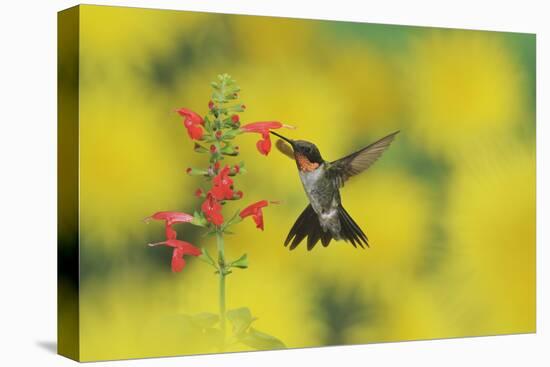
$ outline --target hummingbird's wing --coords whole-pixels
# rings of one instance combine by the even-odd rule
[[[295,159],[294,154],[294,152],[291,146],[282,140],[280,139],[278,139],[276,143],[276,146],[279,151],[288,157],[293,160]]]
[[[328,171],[337,184],[338,187],[342,187],[347,179],[364,171],[370,167],[382,154],[389,146],[399,132],[397,131],[386,136],[364,148],[345,157],[330,163]]]

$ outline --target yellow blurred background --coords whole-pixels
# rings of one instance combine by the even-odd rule
[[[249,173],[236,177],[236,186],[245,192],[244,200],[229,204],[228,214],[250,202],[265,199],[283,201],[264,210],[265,232],[258,231],[248,219],[234,228],[236,234],[226,237],[226,256],[233,260],[246,251],[251,266],[227,276],[228,308],[249,307],[258,319],[254,326],[281,339],[290,348],[298,347],[535,332],[535,35],[138,9],[81,5],[80,39],[80,149],[81,249],[80,328],[82,361],[216,352],[199,336],[188,333],[181,322],[181,315],[217,311],[218,282],[210,267],[192,257],[182,273],[171,273],[169,248],[148,248],[145,244],[162,240],[165,232],[161,223],[144,224],[141,219],[157,211],[172,210],[192,213],[201,203],[193,194],[202,182],[185,174],[186,167],[205,165],[205,156],[196,154],[175,108],[186,107],[205,115],[211,91],[209,83],[220,73],[230,73],[242,88],[241,98],[248,108],[241,116],[242,123],[274,119],[298,127],[284,134],[316,143],[326,160],[335,160],[395,130],[402,130],[393,145],[368,172],[351,180],[342,191],[344,206],[369,237],[371,248],[362,251],[342,242],[308,252],[303,244],[291,253],[282,244],[290,228],[307,203],[294,163],[274,150],[265,158],[255,150],[257,135],[248,134],[238,137],[242,155],[229,161],[245,160]],[[201,231],[191,225],[177,225],[180,237],[215,254],[215,238],[202,236]],[[228,350],[247,350],[237,344]]]

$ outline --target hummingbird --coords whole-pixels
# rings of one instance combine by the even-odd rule
[[[368,169],[382,154],[389,146],[399,131],[394,132],[355,152],[335,161],[325,161],[316,145],[307,141],[289,139],[273,131],[269,131],[280,139],[275,142],[278,150],[296,162],[299,176],[308,199],[309,204],[298,218],[290,230],[284,244],[286,248],[290,243],[290,250],[295,249],[307,236],[307,249],[311,251],[320,239],[323,246],[327,247],[333,239],[337,241],[342,240],[350,243],[355,247],[369,247],[368,239],[365,234],[344,208],[341,201],[340,190],[348,179]]]

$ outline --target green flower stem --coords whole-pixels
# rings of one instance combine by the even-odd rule
[[[225,343],[226,331],[226,299],[225,278],[227,274],[226,269],[224,249],[224,244],[223,235],[219,229],[216,233],[217,241],[218,256],[219,276],[219,301],[220,321],[220,325],[223,337],[222,345],[226,344]]]

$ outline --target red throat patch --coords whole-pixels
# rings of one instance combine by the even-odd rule
[[[316,163],[310,162],[306,156],[302,154],[297,154],[296,156],[296,160],[298,164],[300,170],[304,172],[311,172],[315,170],[319,167],[319,163]]]

